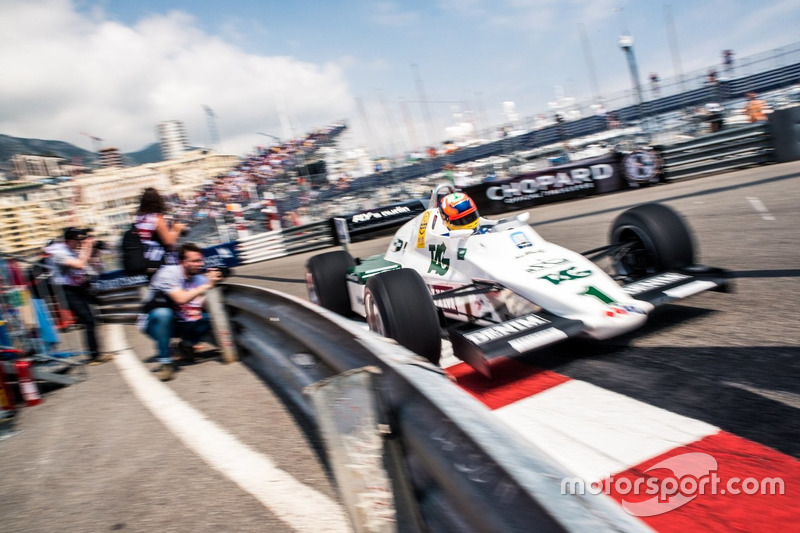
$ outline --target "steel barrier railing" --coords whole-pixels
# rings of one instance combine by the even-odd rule
[[[326,220],[321,222],[253,235],[239,240],[237,247],[242,264],[249,264],[328,247],[334,244],[330,222]]]
[[[767,123],[762,123],[727,129],[696,139],[666,147],[661,151],[664,162],[664,173],[667,180],[694,177],[714,172],[726,171],[775,162],[774,149]]]
[[[366,367],[377,368],[375,394],[382,426],[384,464],[393,484],[397,531],[519,531],[532,530],[563,531],[638,531],[647,529],[604,495],[562,495],[561,481],[570,475],[552,460],[490,414],[482,404],[457,387],[438,368],[401,347],[380,338],[348,320],[296,298],[272,290],[237,284],[224,284],[225,300],[242,361],[277,390],[280,395],[294,406],[304,425],[313,432],[319,430],[319,420],[309,396],[303,392],[312,384]]]

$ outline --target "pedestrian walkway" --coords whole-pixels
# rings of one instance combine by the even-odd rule
[[[132,327],[124,328],[132,350],[118,354],[114,361],[88,369],[88,380],[46,394],[42,405],[22,409],[16,418],[13,436],[0,441],[0,476],[4,481],[0,490],[0,511],[4,532],[141,531],[244,532],[346,530],[335,491],[313,447],[284,406],[242,363],[223,365],[215,355],[181,367],[174,381],[164,384],[155,379],[152,342]],[[176,399],[168,404],[155,404],[160,413],[180,404],[185,413],[197,412],[206,432],[188,437],[186,427],[170,428],[151,412],[138,395],[127,383],[132,376],[140,382],[153,383],[155,400]],[[247,449],[250,462],[269,469],[269,479],[254,474],[247,484],[230,478],[229,472],[196,453],[197,446],[187,446],[187,438],[196,438],[222,458],[231,443],[241,446],[228,455],[235,460]],[[295,488],[269,509],[258,489],[278,482]],[[224,428],[225,433],[214,442],[202,442],[213,431],[207,428]],[[308,500],[309,494],[327,512],[317,513]],[[189,420],[188,414],[176,422]],[[305,523],[302,516],[312,515]]]

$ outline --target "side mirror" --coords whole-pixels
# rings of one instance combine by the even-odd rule
[[[464,229],[460,230],[453,230],[448,233],[451,238],[460,239],[466,238],[474,234],[474,230],[468,229]]]
[[[520,223],[525,223],[529,220],[530,216],[530,212],[524,212],[517,215],[516,218]]]

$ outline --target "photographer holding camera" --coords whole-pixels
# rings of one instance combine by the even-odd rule
[[[209,317],[203,310],[205,295],[222,277],[222,273],[216,269],[210,269],[204,274],[204,258],[202,250],[195,244],[188,243],[181,246],[179,253],[179,264],[161,266],[150,281],[148,296],[145,300],[139,325],[140,329],[156,341],[159,378],[163,381],[171,380],[176,369],[170,349],[170,341],[173,336],[180,337],[179,349],[183,357],[194,359],[194,346],[211,328]]]
[[[100,355],[96,335],[96,322],[91,306],[95,299],[89,292],[89,282],[91,277],[96,274],[92,269],[90,264],[92,255],[95,249],[95,240],[87,235],[90,230],[67,227],[63,233],[63,242],[54,242],[46,247],[44,251],[49,255],[47,262],[52,271],[52,282],[61,288],[68,308],[75,316],[77,322],[85,327],[85,338],[89,356],[89,365],[100,364],[114,358],[110,354]]]
[[[140,239],[145,248],[144,252],[146,260],[172,265],[177,264],[177,259],[172,251],[173,247],[177,244],[178,238],[182,236],[186,228],[184,224],[177,222],[171,224],[165,215],[166,206],[162,197],[154,187],[145,189],[140,200],[140,206],[134,218],[133,224]]]

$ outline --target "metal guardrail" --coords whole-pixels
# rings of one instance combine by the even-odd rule
[[[457,387],[437,367],[341,317],[296,298],[272,290],[237,284],[224,284],[225,300],[242,361],[278,391],[295,409],[302,422],[314,434],[321,427],[312,402],[304,391],[317,382],[367,367],[377,369],[374,388],[382,426],[383,462],[392,482],[393,500],[396,507],[396,531],[586,531],[640,531],[646,528],[604,495],[562,495],[561,480],[570,474],[490,414],[482,404]]]
[[[667,180],[672,180],[743,168],[750,166],[776,162],[771,136],[768,125],[764,123],[732,128],[664,148],[661,153],[664,160],[664,173]]]
[[[328,247],[334,244],[330,222],[325,221],[274,231],[257,234],[238,240],[238,251],[242,264],[249,264]]]

